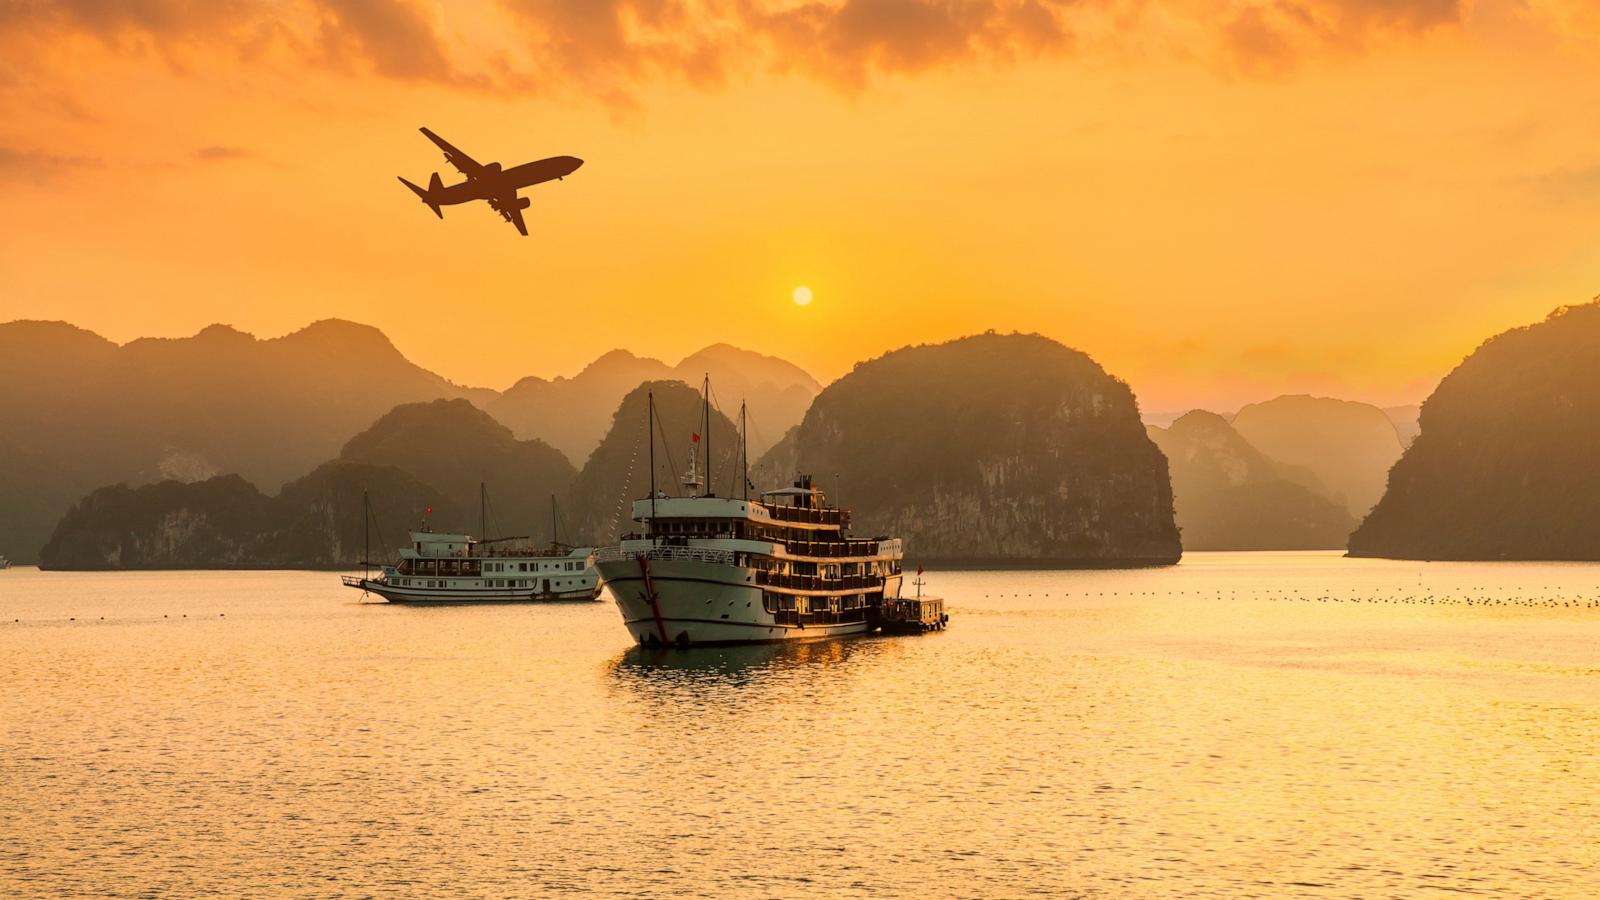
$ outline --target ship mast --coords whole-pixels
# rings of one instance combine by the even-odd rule
[[[652,527],[656,517],[656,490],[654,455],[654,414],[653,391],[647,392],[647,428],[649,443],[650,495]]]
[[[740,413],[740,439],[742,482],[742,498],[748,502],[749,481],[748,476],[748,445],[746,411],[746,402],[742,399]]]
[[[709,415],[709,374],[705,373],[703,384],[703,403],[702,416],[706,463],[706,492],[704,496],[711,496],[713,492],[714,480],[712,476],[711,431]]]

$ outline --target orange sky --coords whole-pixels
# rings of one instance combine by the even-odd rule
[[[62,318],[114,338],[189,334],[216,320],[268,337],[332,315],[379,325],[410,358],[457,381],[503,388],[522,374],[566,375],[613,346],[672,360],[718,340],[788,357],[827,380],[892,347],[991,329],[1037,331],[1084,350],[1133,385],[1146,409],[1227,408],[1282,392],[1311,391],[1387,403],[1414,401],[1484,337],[1600,292],[1600,17],[1585,0],[1071,0],[509,0],[484,4],[311,0],[258,3],[145,0],[0,5],[0,318]],[[415,128],[425,123],[483,161],[576,154],[588,165],[567,181],[532,189],[526,240],[481,205],[448,208],[442,223],[393,179],[453,175]],[[803,283],[817,299],[801,309],[789,297]]]

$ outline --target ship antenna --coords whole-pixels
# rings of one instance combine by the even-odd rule
[[[650,480],[650,493],[652,528],[656,517],[656,505],[655,501],[657,492],[655,478],[654,447],[654,415],[653,390],[647,393],[647,430],[649,434],[649,458]]]
[[[703,419],[705,454],[706,458],[706,472],[705,476],[706,490],[705,496],[709,496],[713,493],[714,481],[712,474],[711,430],[709,415],[709,398],[710,394],[709,379],[709,374],[705,373],[703,384],[703,408],[702,415]]]
[[[740,415],[740,442],[742,477],[742,495],[744,500],[748,501],[749,482],[748,473],[748,442],[746,422],[746,402],[742,397]]]
[[[483,540],[487,538],[486,520],[487,504],[487,494],[485,482],[480,481],[480,519],[479,540]]]
[[[552,492],[551,497],[552,544],[552,545],[559,544],[559,537],[557,525],[557,515],[556,496]]]
[[[364,541],[363,548],[363,581],[370,580],[370,503],[368,490],[364,489],[363,494]]]

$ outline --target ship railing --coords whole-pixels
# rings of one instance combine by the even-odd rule
[[[610,562],[637,559],[643,557],[652,560],[689,561],[728,565],[734,563],[734,552],[727,550],[710,548],[671,546],[661,546],[640,550],[627,550],[615,546],[601,549],[595,553],[595,562]]]
[[[828,525],[842,525],[845,520],[844,511],[836,508],[817,508],[775,505],[768,505],[767,509],[772,518],[781,521],[800,523]]]
[[[832,578],[815,575],[805,575],[759,572],[757,582],[760,586],[801,590],[839,591],[848,590],[864,590],[881,588],[883,584],[882,577],[869,575],[844,576]]]
[[[365,581],[370,580],[361,576],[343,575],[341,578],[344,585],[351,587],[361,587]]]
[[[818,542],[786,541],[783,546],[788,554],[796,556],[828,558],[853,557],[872,557],[878,555],[880,548],[880,541],[824,541]]]

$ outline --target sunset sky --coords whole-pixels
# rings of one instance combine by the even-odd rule
[[[1037,331],[1085,351],[1133,386],[1146,409],[1220,408],[1299,390],[1387,403],[1414,402],[1484,337],[1600,292],[1600,10],[1586,0],[1070,0],[509,0],[479,5],[374,0],[0,2],[0,318],[64,319],[115,339],[186,335],[220,321],[267,338],[331,316],[378,325],[409,358],[458,382],[502,388],[523,375],[567,375],[614,346],[672,361],[717,340],[789,358],[827,381],[892,348],[991,329]],[[416,129],[425,124],[485,163],[572,154],[588,164],[566,181],[533,188],[525,239],[482,204],[447,208],[441,223],[394,178],[460,180]],[[790,299],[801,284],[815,293],[806,307]]]

